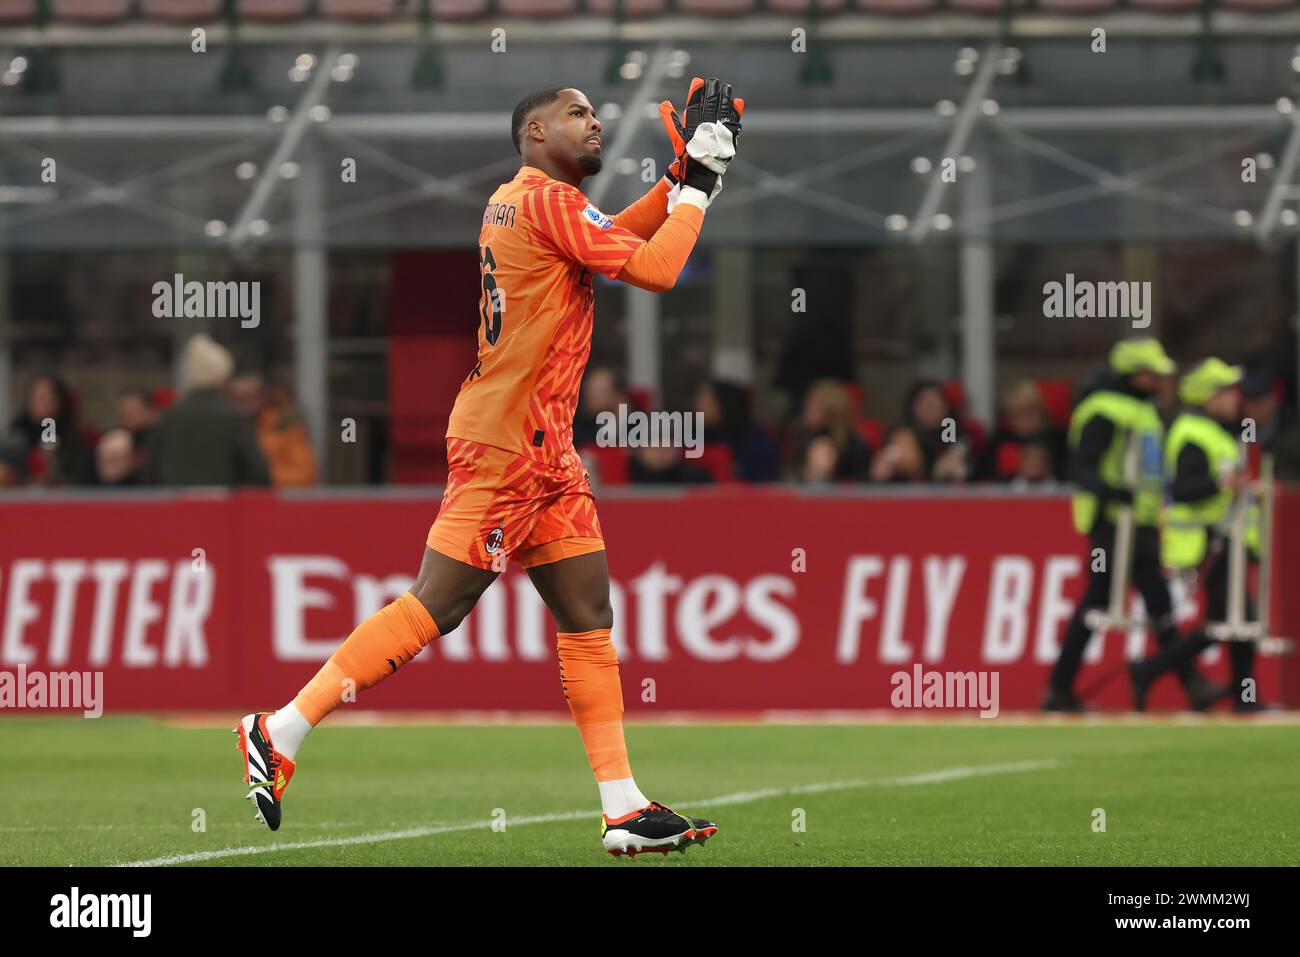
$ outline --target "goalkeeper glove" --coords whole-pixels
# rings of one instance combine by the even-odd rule
[[[703,209],[721,189],[721,177],[734,155],[745,104],[743,99],[732,98],[732,86],[715,78],[703,79],[695,76],[691,83],[685,107],[679,116],[669,101],[660,103],[660,115],[673,147],[675,157],[666,174],[671,183],[699,190],[704,196]]]

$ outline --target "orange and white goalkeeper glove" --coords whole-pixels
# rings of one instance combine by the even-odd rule
[[[732,85],[713,78],[693,77],[684,109],[679,115],[668,100],[660,104],[660,115],[676,157],[665,173],[680,197],[683,189],[697,190],[704,198],[692,197],[692,204],[705,208],[721,189],[721,178],[735,154],[745,104],[743,99],[732,97]],[[669,211],[676,204],[670,196]]]

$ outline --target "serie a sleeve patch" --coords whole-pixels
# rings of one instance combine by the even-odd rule
[[[613,220],[591,204],[589,202],[582,211],[581,216],[593,225],[602,230],[609,230],[613,225]]]

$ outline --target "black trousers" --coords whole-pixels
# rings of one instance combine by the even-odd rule
[[[1109,603],[1110,575],[1114,563],[1115,525],[1099,518],[1090,535],[1087,567],[1092,570],[1094,549],[1102,549],[1105,556],[1104,571],[1091,571],[1086,591],[1067,625],[1059,657],[1050,679],[1051,689],[1061,693],[1071,693],[1091,632],[1084,620],[1089,610],[1106,608]],[[1161,567],[1159,529],[1149,526],[1134,526],[1132,582],[1143,597],[1148,617],[1152,622],[1162,649],[1179,641],[1180,636],[1173,619],[1171,595]],[[1197,677],[1192,655],[1171,665],[1186,685]]]
[[[1229,578],[1229,553],[1227,539],[1218,535],[1212,535],[1208,548],[1209,554],[1203,568],[1205,578],[1207,621],[1223,622],[1227,617]],[[1149,682],[1167,671],[1181,668],[1215,642],[1200,628],[1184,639],[1161,647],[1157,654],[1137,666],[1138,675]],[[1241,641],[1227,642],[1235,695],[1240,696],[1245,681],[1252,678],[1257,648],[1255,642]],[[1255,618],[1255,603],[1247,595],[1246,616],[1248,620]]]

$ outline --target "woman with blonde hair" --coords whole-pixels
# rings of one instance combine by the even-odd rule
[[[1021,379],[1012,384],[1003,394],[998,429],[991,437],[976,470],[976,479],[982,481],[1011,481],[1024,476],[1020,460],[1027,458],[1041,462],[1044,455],[1050,460],[1050,470],[1040,481],[1063,480],[1067,455],[1065,432],[1053,420],[1039,387],[1031,379]]]
[[[806,394],[800,419],[795,434],[795,462],[796,478],[809,481],[832,481],[865,480],[870,468],[871,450],[857,431],[857,413],[848,389],[838,380],[824,379],[813,383]],[[827,442],[818,439],[828,439],[836,454],[832,460]]]

